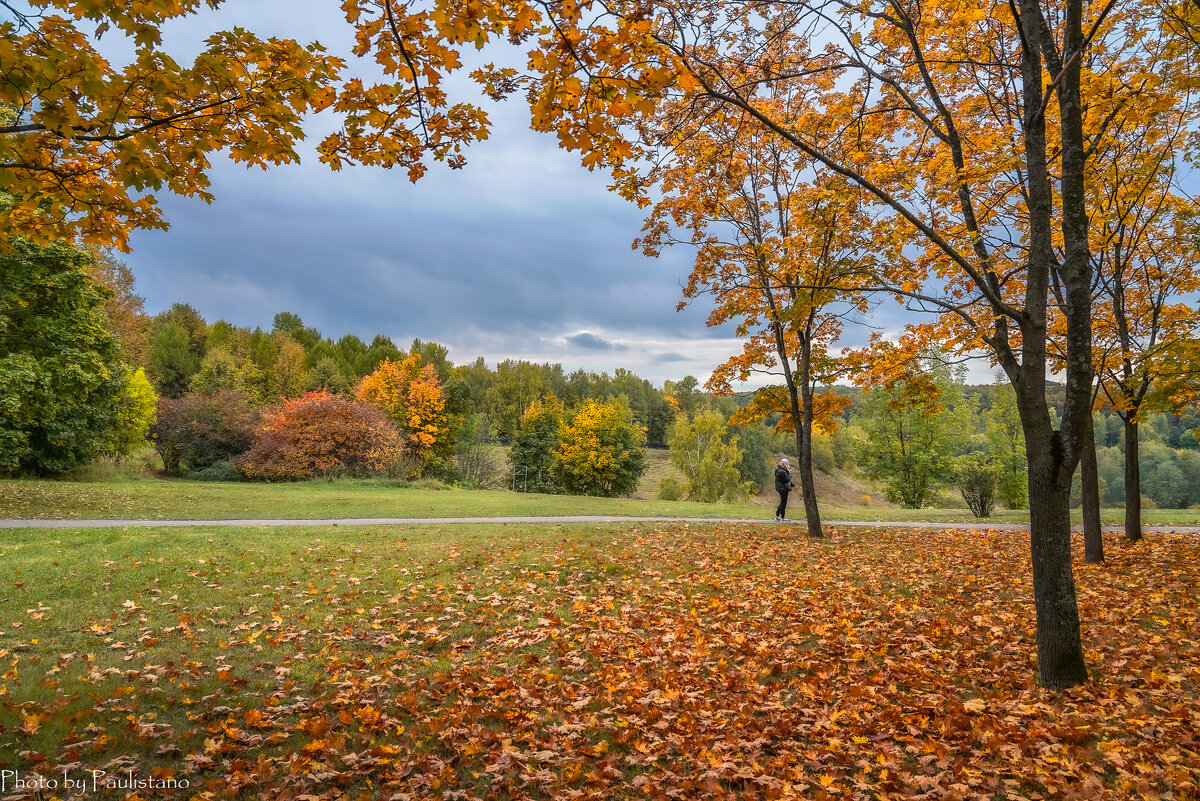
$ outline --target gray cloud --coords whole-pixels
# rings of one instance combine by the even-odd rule
[[[590,332],[581,332],[581,333],[565,337],[565,340],[571,345],[580,348],[591,350],[620,350],[624,351],[629,350],[628,346],[620,345],[609,341]]]

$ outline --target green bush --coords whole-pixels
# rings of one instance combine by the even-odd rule
[[[244,474],[229,461],[221,461],[210,465],[204,468],[187,474],[186,478],[190,480],[204,481],[234,482],[247,480]]]
[[[658,500],[673,501],[681,500],[685,492],[685,486],[677,477],[668,475],[663,477],[660,482],[657,496]]]
[[[955,465],[955,483],[963,499],[967,504],[974,516],[981,518],[990,517],[994,508],[998,475],[1000,471],[994,461],[981,452],[972,452],[958,458]]]

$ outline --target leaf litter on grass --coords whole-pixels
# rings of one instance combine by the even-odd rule
[[[1076,568],[1092,686],[1054,694],[1036,687],[1027,537],[1005,531],[831,530],[825,542],[755,526],[658,524],[633,526],[482,527],[477,535],[417,528],[275,537],[249,530],[226,537],[194,537],[158,555],[117,554],[127,541],[110,542],[103,556],[79,547],[60,559],[85,559],[107,590],[59,604],[52,593],[0,585],[8,644],[0,645],[0,768],[28,776],[81,776],[95,770],[144,781],[139,798],[846,798],[881,799],[1196,798],[1200,745],[1200,627],[1193,584],[1200,548],[1196,537],[1162,537],[1135,546],[1111,545],[1109,562]]]

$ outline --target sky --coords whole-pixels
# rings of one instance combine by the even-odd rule
[[[403,349],[416,337],[445,344],[454,363],[467,363],[481,355],[490,365],[509,358],[562,364],[567,370],[611,371],[622,366],[657,384],[691,374],[704,380],[712,369],[741,348],[731,329],[705,326],[710,307],[703,304],[676,313],[693,255],[681,248],[653,260],[630,248],[641,227],[643,212],[607,190],[607,176],[581,168],[578,155],[559,150],[553,138],[530,131],[528,109],[519,98],[500,104],[480,98],[494,123],[490,139],[470,146],[467,167],[455,172],[437,163],[414,185],[403,171],[356,167],[334,172],[316,160],[314,146],[337,121],[326,114],[312,120],[300,163],[261,171],[216,158],[210,173],[214,202],[159,194],[170,230],[135,232],[130,253],[121,256],[133,272],[150,313],[187,301],[207,319],[268,328],[276,312],[290,310],[327,336],[387,334]],[[171,50],[186,55],[207,32],[240,23],[264,35],[321,40],[333,52],[346,53],[349,28],[328,0],[246,0],[166,29]]]
[[[134,233],[131,252],[122,257],[132,270],[150,313],[187,301],[207,319],[268,328],[277,311],[292,311],[326,336],[386,334],[404,349],[416,337],[445,344],[454,363],[469,363],[481,355],[490,366],[508,358],[562,364],[566,370],[612,371],[621,366],[657,384],[692,374],[703,382],[714,368],[742,348],[731,326],[706,327],[710,306],[705,297],[676,312],[694,253],[680,246],[653,260],[630,248],[645,213],[607,190],[607,176],[581,168],[578,155],[559,150],[553,138],[528,130],[528,110],[519,97],[501,104],[479,98],[494,123],[490,138],[469,148],[467,167],[455,172],[437,163],[414,185],[403,171],[356,167],[334,172],[318,162],[313,147],[337,121],[326,114],[312,120],[301,163],[262,171],[214,158],[211,203],[164,194],[158,197],[171,229]],[[350,29],[329,0],[242,0],[167,27],[164,38],[180,61],[210,32],[240,24],[261,34],[321,42],[338,55],[349,52]]]

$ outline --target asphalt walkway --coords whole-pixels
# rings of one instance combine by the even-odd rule
[[[0,519],[0,529],[110,528],[117,527],[242,527],[265,526],[355,526],[477,524],[484,523],[507,524],[604,523],[637,522],[743,523],[779,525],[767,519],[612,516],[582,516],[567,516],[388,518],[266,519],[207,520],[45,519]],[[1001,530],[1028,531],[1028,524],[1012,523],[967,523],[900,521],[830,521],[822,521],[825,527],[876,527],[975,530]],[[1182,534],[1200,533],[1200,527],[1174,526],[1143,526],[1146,533]],[[1105,526],[1105,532],[1124,532],[1123,526]],[[789,525],[803,526],[804,520],[792,520]]]

